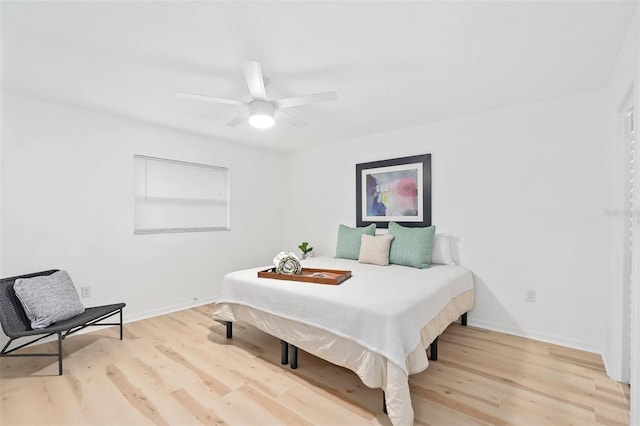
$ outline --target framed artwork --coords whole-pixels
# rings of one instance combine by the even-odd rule
[[[387,228],[389,222],[393,221],[404,226],[422,227],[431,226],[431,154],[423,154],[414,156],[357,164],[356,169],[356,226],[360,227],[375,223],[377,228]]]

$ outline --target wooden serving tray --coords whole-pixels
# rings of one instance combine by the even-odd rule
[[[302,268],[301,274],[297,275],[290,275],[277,273],[274,267],[266,270],[258,272],[258,277],[294,281],[298,281],[321,284],[337,285],[342,283],[347,279],[351,277],[351,271],[345,270],[320,269],[314,268]]]

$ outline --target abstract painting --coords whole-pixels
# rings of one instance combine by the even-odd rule
[[[374,222],[378,228],[386,228],[391,220],[404,226],[431,226],[431,173],[430,154],[414,156],[357,164],[356,169],[356,207],[357,215],[356,226],[366,226]]]

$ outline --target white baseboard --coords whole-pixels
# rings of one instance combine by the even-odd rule
[[[476,327],[504,333],[517,336],[549,343],[567,347],[598,354],[602,356],[602,352],[600,347],[596,347],[593,343],[576,339],[567,339],[566,337],[523,329],[505,326],[504,325],[486,321],[469,318],[468,320],[468,324]]]
[[[592,343],[575,339],[568,339],[561,336],[543,333],[517,328],[510,327],[487,321],[468,318],[468,324],[472,326],[545,342],[598,354],[602,356],[601,349],[594,346]],[[167,314],[195,307],[214,303],[216,297],[213,296],[201,299],[185,301],[180,303],[143,312],[130,315],[127,315],[126,308],[123,312],[123,321],[125,324]],[[78,332],[78,334],[83,334],[89,332],[96,331],[100,328],[92,327],[88,327]],[[41,340],[41,342],[56,341],[55,337]],[[2,335],[0,340],[5,340],[6,336]]]
[[[207,298],[199,299],[196,301],[192,300],[183,302],[173,305],[159,308],[131,315],[127,315],[126,306],[123,311],[123,324],[163,315],[175,312],[182,310],[213,303],[216,298],[212,296]],[[98,331],[102,328],[100,327],[87,327],[73,334],[78,335]],[[41,340],[37,343],[46,343],[54,341],[57,341],[57,336],[52,336]],[[0,333],[0,343],[3,347],[9,339],[2,333]],[[21,341],[16,341],[14,345],[18,345],[22,343]]]
[[[192,300],[179,303],[174,305],[158,308],[143,312],[130,315],[126,315],[126,309],[125,307],[123,323],[128,323],[146,319],[179,311],[208,304],[213,304],[216,298],[212,296],[206,298],[195,300],[197,301]]]

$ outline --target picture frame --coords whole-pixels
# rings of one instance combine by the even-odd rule
[[[412,227],[426,227],[431,225],[431,153],[413,156],[356,164],[356,227],[362,227],[375,223],[377,228],[388,228],[388,222],[395,222],[403,226]]]

